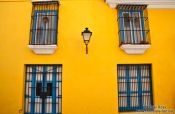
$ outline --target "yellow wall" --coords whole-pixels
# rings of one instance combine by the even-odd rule
[[[118,112],[117,75],[117,64],[126,63],[136,64],[145,63],[152,63],[153,91],[154,105],[164,105],[171,109],[175,109],[175,65],[174,61],[175,57],[175,33],[174,29],[175,23],[175,9],[148,9],[149,17],[149,22],[151,33],[151,48],[143,55],[128,55],[119,48],[118,26],[117,19],[117,9],[112,9],[102,0],[62,0],[59,9],[58,40],[58,50],[52,55],[35,55],[28,47],[32,5],[30,1],[26,2],[0,2],[0,114],[18,114],[20,109],[24,106],[23,102],[24,92],[24,71],[24,64],[63,64],[63,91],[62,114],[117,114]],[[85,46],[81,34],[85,27],[89,27],[93,34],[89,46],[89,54],[85,55]]]

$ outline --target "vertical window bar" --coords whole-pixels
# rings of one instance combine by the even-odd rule
[[[150,95],[151,105],[152,107],[153,105],[153,90],[152,83],[153,85],[152,80],[152,71],[151,73],[152,69],[152,65],[149,65],[149,72],[148,70],[149,74],[149,76],[150,82],[149,80],[150,88]],[[152,108],[153,111],[153,106]]]
[[[31,99],[31,112],[34,113],[35,109],[34,111],[35,105],[35,88],[36,74],[36,66],[33,66],[32,69],[32,84],[31,88],[32,86]]]
[[[129,70],[129,66],[125,66],[126,68],[126,75],[127,89],[127,108],[130,108],[130,102],[131,104],[130,99],[130,94],[131,96],[130,89],[130,83]]]
[[[45,65],[43,65],[43,85],[42,98],[42,113],[46,112],[46,105],[47,101],[45,100],[47,100],[46,96],[47,88],[46,78],[47,74],[46,76],[47,68],[47,66]]]
[[[141,73],[141,69],[139,64],[137,69],[138,75],[138,80],[139,84],[138,85],[138,89],[139,101],[139,105],[140,109],[143,109],[142,96],[143,92],[142,94],[142,86]]]
[[[52,79],[53,87],[52,85],[53,89],[52,94],[53,92],[52,97],[52,113],[55,114],[56,112],[56,71],[57,69],[56,68],[58,67],[54,66],[53,65],[53,70],[52,77],[53,81]]]

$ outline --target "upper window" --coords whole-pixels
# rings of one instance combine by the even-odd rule
[[[145,5],[118,5],[118,15],[119,29],[120,45],[121,49],[122,49],[128,54],[143,54],[147,48],[148,49],[150,46],[150,36],[149,32],[148,19],[146,7],[148,7]]]
[[[146,6],[144,5],[120,5],[118,6],[119,12],[118,20],[119,22],[119,31],[120,41],[120,45],[125,44],[146,44],[151,43],[148,41],[150,41],[148,33],[149,33],[148,20],[146,9]]]
[[[34,2],[33,5],[32,17],[31,26],[30,41],[30,45],[52,45],[57,44],[57,32],[58,14],[58,2]]]
[[[152,110],[153,102],[152,88],[151,71],[151,65],[147,64],[135,65],[122,64],[118,65],[118,92],[119,110],[120,112],[133,111],[147,111]]]

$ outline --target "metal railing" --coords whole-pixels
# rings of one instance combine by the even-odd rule
[[[119,10],[118,19],[117,19],[119,27],[119,32],[118,30],[119,38],[119,43],[120,45],[125,44],[149,44],[151,43],[150,36],[150,32],[148,18],[147,11],[145,8],[143,11],[139,10],[131,10],[131,11],[127,9],[128,10],[122,10],[122,12],[121,13],[119,8]]]
[[[32,45],[50,45],[57,44],[57,33],[58,15],[58,2],[52,1],[48,2],[34,2],[33,5],[31,20],[31,24],[30,35],[29,44]]]

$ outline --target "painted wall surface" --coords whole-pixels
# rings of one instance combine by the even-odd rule
[[[59,7],[58,42],[58,50],[52,55],[36,55],[28,48],[29,36],[31,17],[32,5],[30,1],[24,2],[0,2],[0,114],[13,114],[24,113],[19,111],[24,108],[24,92],[25,64],[63,64],[63,73],[62,114],[118,114],[117,71],[117,64],[125,64],[129,63],[131,64],[152,63],[153,93],[154,105],[163,105],[170,109],[175,109],[175,65],[174,61],[175,57],[175,32],[174,28],[175,24],[175,9],[148,9],[151,38],[151,47],[144,55],[128,55],[119,48],[118,26],[117,19],[117,9],[112,9],[102,0],[62,0]],[[89,54],[85,55],[85,47],[81,33],[87,26],[93,33],[89,46]]]

